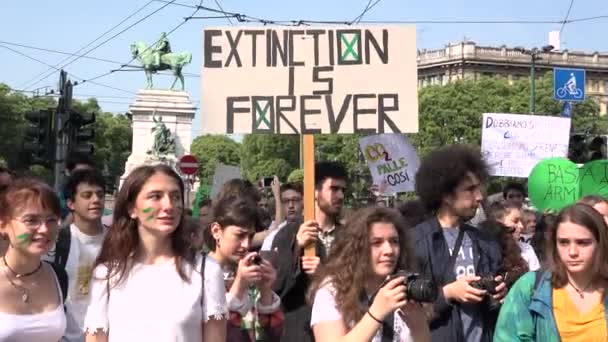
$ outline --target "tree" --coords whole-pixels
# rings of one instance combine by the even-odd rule
[[[262,177],[268,177],[276,175],[285,182],[290,172],[299,167],[299,136],[293,135],[260,135],[252,134],[245,137],[242,144],[241,159],[241,164],[245,177],[252,181],[258,180]]]
[[[199,176],[201,180],[201,184],[212,184],[214,172],[218,163],[229,165],[240,165],[240,153],[241,145],[227,136],[221,135],[203,135],[194,139],[191,146],[191,153],[196,157],[199,162]]]

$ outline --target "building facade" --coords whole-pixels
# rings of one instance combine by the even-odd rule
[[[432,50],[419,50],[417,58],[418,66],[418,88],[430,85],[443,85],[456,80],[475,80],[483,76],[497,76],[506,78],[510,82],[520,79],[529,78],[532,59],[530,54],[516,48],[479,46],[469,40],[461,43],[449,44],[445,48]],[[586,70],[586,95],[596,100],[600,106],[600,115],[606,115],[608,108],[608,54],[575,52],[564,51],[540,52],[535,56],[537,78],[556,67],[579,68]]]

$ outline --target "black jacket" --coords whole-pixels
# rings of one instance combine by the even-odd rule
[[[455,273],[449,264],[450,255],[448,246],[437,218],[433,217],[413,228],[411,233],[414,252],[417,258],[420,272],[426,276],[432,278],[440,288],[456,280]],[[432,336],[432,341],[441,342],[447,341],[454,342],[464,342],[463,328],[457,303],[447,302],[440,289],[438,298],[434,304],[434,317],[430,325]],[[472,243],[475,262],[475,270],[477,275],[497,274],[502,267],[502,256],[500,246],[494,238],[478,229],[463,223],[460,227],[466,232]],[[491,310],[485,302],[481,302],[481,316],[483,320],[483,327],[482,342],[491,342],[495,324],[499,310]]]
[[[300,258],[304,252],[297,247],[296,235],[300,225],[300,222],[285,226],[276,236],[272,245],[272,250],[278,252],[277,278],[275,283],[274,290],[281,299],[285,318],[283,328],[283,335],[280,341],[287,342],[310,342],[315,340],[310,325],[311,313],[312,307],[308,304],[307,299],[308,291],[311,279],[301,268]],[[320,257],[322,262],[325,260],[328,253],[321,242],[317,240],[316,249],[316,255]],[[342,227],[337,226],[335,233],[339,235]]]

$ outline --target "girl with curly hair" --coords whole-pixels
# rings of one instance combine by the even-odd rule
[[[353,214],[348,221],[342,237],[337,240],[328,258],[328,262],[319,270],[311,287],[310,297],[313,303],[311,324],[316,342],[353,341],[385,341],[387,336],[392,335],[392,341],[431,341],[426,313],[421,305],[406,298],[405,278],[398,277],[385,283],[387,277],[399,270],[411,271],[414,267],[414,256],[407,247],[406,225],[398,212],[392,209],[375,207],[363,209]]]

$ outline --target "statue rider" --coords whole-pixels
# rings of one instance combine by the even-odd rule
[[[162,32],[160,37],[156,45],[155,49],[154,60],[154,64],[157,68],[160,67],[161,63],[161,56],[168,53],[171,53],[171,49],[169,41],[166,32]]]

